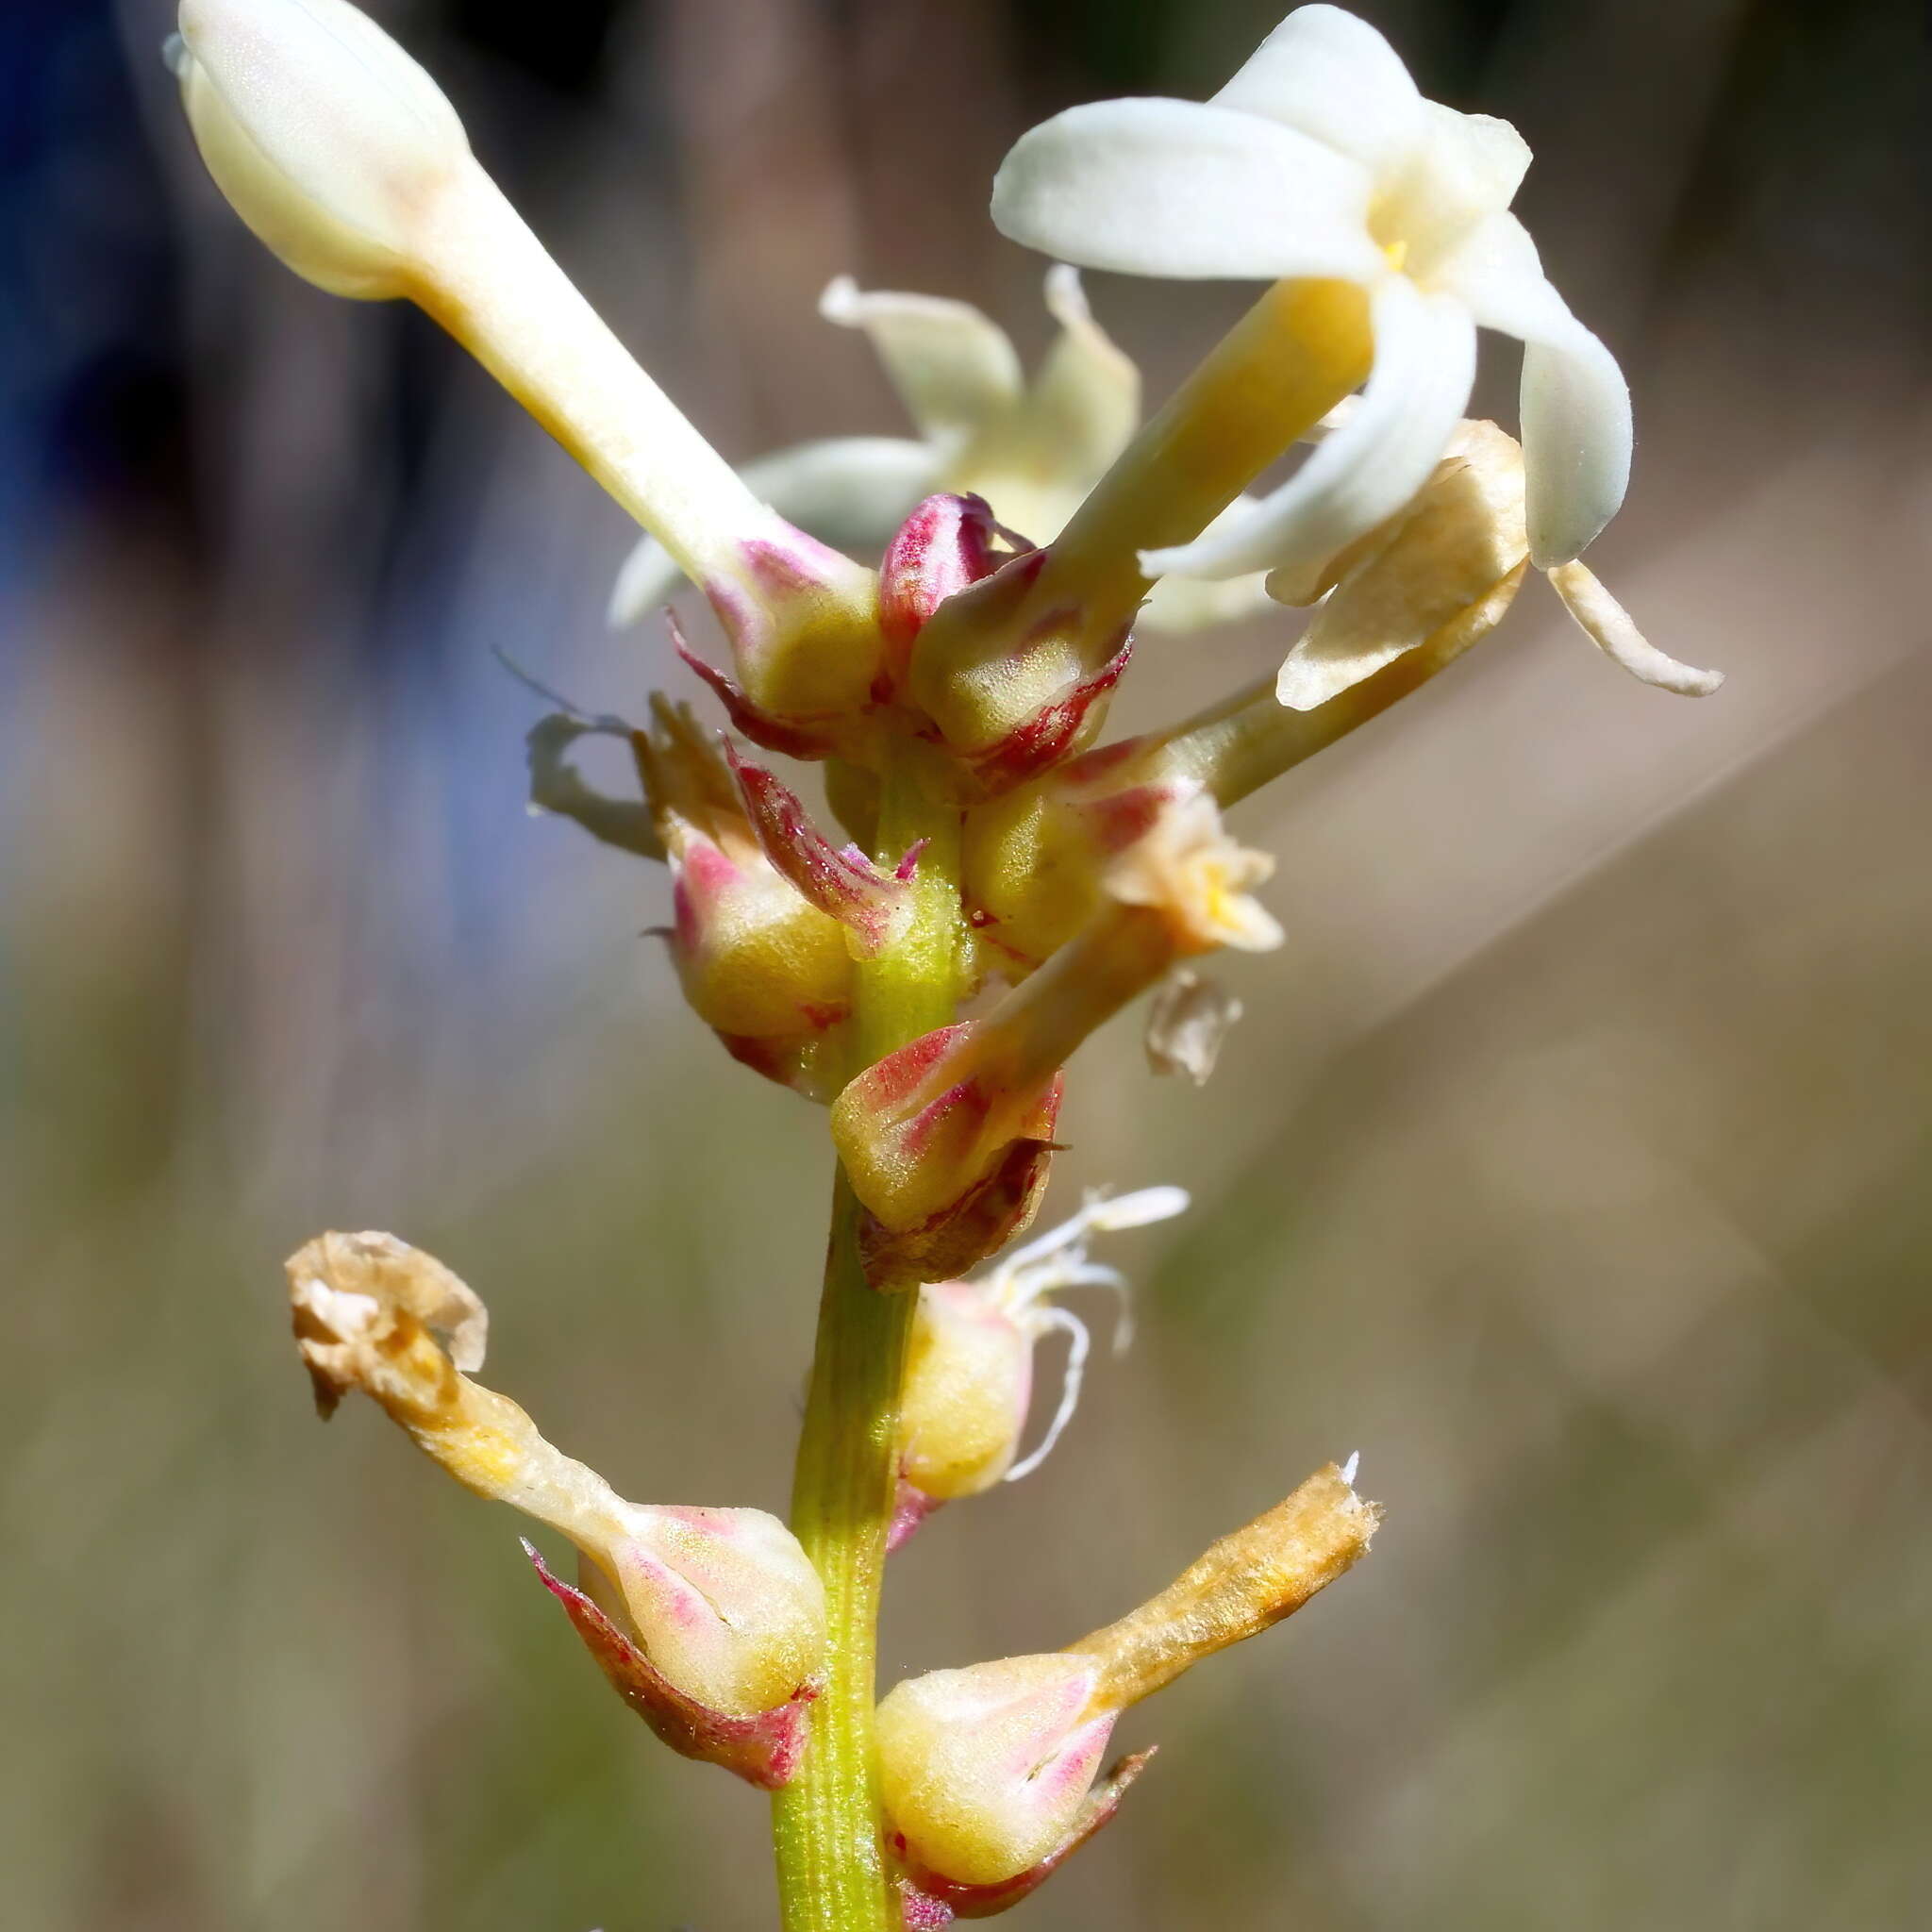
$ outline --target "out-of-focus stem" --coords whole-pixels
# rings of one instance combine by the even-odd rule
[[[792,1526],[825,1583],[830,1646],[825,1690],[813,1708],[809,1743],[798,1775],[774,1799],[774,1829],[784,1932],[900,1932],[900,1913],[884,1867],[874,1721],[876,1624],[887,1532],[895,1492],[899,1403],[915,1294],[878,1292],[866,1280],[858,1251],[858,1205],[841,1172],[837,1182],[814,1362],[794,1480]],[[959,988],[958,813],[924,780],[919,746],[900,748],[885,772],[874,850],[890,864],[917,841],[926,841],[913,882],[913,915],[897,945],[859,966],[854,1019],[856,1070],[952,1019]]]

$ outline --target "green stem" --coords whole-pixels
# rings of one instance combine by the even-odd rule
[[[888,1885],[882,1851],[874,1726],[876,1624],[888,1529],[896,1488],[898,1405],[915,1295],[875,1291],[865,1279],[858,1251],[858,1207],[841,1172],[837,1180],[814,1361],[794,1479],[792,1526],[826,1585],[829,1644],[825,1690],[812,1709],[811,1738],[799,1774],[774,1799],[774,1833],[784,1932],[900,1932],[900,1911]],[[899,943],[860,967],[854,1020],[856,1070],[953,1018],[959,984],[958,815],[925,784],[916,747],[908,747],[884,773],[875,852],[894,862],[915,840],[927,841],[915,876],[913,915]]]

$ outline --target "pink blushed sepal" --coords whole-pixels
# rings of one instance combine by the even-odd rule
[[[721,1766],[761,1790],[778,1790],[795,1774],[807,1745],[808,1707],[823,1688],[814,1680],[799,1686],[789,1700],[775,1708],[742,1717],[717,1711],[677,1690],[656,1669],[646,1655],[588,1594],[556,1576],[527,1540],[522,1544],[543,1585],[558,1602],[606,1679],[665,1743],[686,1757]]]
[[[930,1495],[917,1488],[902,1474],[898,1479],[893,1508],[886,1538],[886,1554],[891,1555],[908,1542],[929,1516],[941,1507],[945,1499]]]
[[[753,703],[742,687],[728,675],[699,657],[690,645],[673,613],[667,608],[663,617],[677,658],[715,694],[734,728],[749,741],[763,749],[808,761],[822,760],[833,755],[841,741],[837,719],[829,715],[813,718],[784,718],[769,712]]]
[[[1155,1756],[1155,1747],[1118,1759],[1090,1794],[1074,1827],[1060,1847],[1019,1875],[996,1885],[958,1885],[908,1862],[904,1835],[891,1834],[891,1851],[900,1868],[899,1886],[906,1932],[934,1932],[957,1921],[992,1917],[1022,1902],[1116,1816],[1124,1793]]]
[[[882,871],[855,844],[836,848],[812,823],[802,801],[766,767],[743,758],[727,741],[725,754],[749,822],[766,858],[812,906],[848,929],[859,956],[874,958],[891,944],[903,926],[910,908],[910,882],[921,847],[914,847],[892,872]]]
[[[832,1138],[861,1207],[860,1253],[874,1285],[894,1289],[952,1278],[989,1255],[1029,1222],[1046,1179],[1061,1089],[1058,1069],[1029,1067],[1016,1058],[1009,1041],[976,1021],[936,1029],[883,1058],[851,1080],[832,1105]]]
[[[878,699],[883,679],[884,641],[880,631],[876,582],[871,572],[803,532],[780,524],[776,534],[740,541],[729,562],[702,585],[728,641],[741,705],[777,731],[830,740],[848,754],[868,731],[867,716]]]
[[[1033,547],[998,526],[989,504],[976,494],[942,494],[929,496],[915,508],[889,543],[880,566],[880,622],[890,672],[895,683],[902,681],[917,634],[945,600],[992,575],[1017,552],[1028,552]],[[1011,546],[1004,552],[994,546],[1002,538]]]
[[[1132,642],[1124,636],[1118,650],[1100,670],[1045,706],[988,747],[974,754],[971,761],[974,777],[986,794],[996,795],[1054,767],[1073,753],[1099,728],[1107,701],[1124,675],[1131,657]]]
[[[891,1291],[954,1278],[996,1253],[1032,1223],[1049,1179],[1051,1159],[1061,1144],[1049,1138],[1061,1098],[1061,1082],[1057,1079],[1029,1120],[1038,1131],[1018,1137],[1005,1146],[991,1170],[952,1203],[914,1228],[893,1231],[867,1212],[861,1219],[858,1237],[860,1257],[868,1279],[875,1288]]]

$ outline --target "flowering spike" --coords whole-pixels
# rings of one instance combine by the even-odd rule
[[[596,1473],[556,1451],[515,1403],[470,1380],[458,1364],[481,1365],[484,1318],[478,1299],[434,1258],[386,1234],[326,1234],[308,1243],[287,1263],[295,1336],[325,1417],[352,1390],[364,1391],[410,1435],[417,1446],[476,1494],[506,1502],[567,1535],[608,1584],[610,1597],[595,1615],[545,1574],[608,1676],[674,1747],[766,1782],[795,1762],[796,1705],[814,1694],[826,1646],[824,1589],[803,1549],[784,1525],[761,1510],[640,1506],[621,1499]]]
[[[745,1718],[728,1715],[681,1692],[652,1662],[648,1655],[590,1594],[558,1578],[527,1538],[522,1544],[541,1581],[561,1606],[590,1655],[611,1686],[660,1739],[682,1757],[719,1765],[762,1790],[780,1790],[795,1773],[806,1747],[808,1707],[821,1692],[816,1680],[806,1683],[787,1703]]]
[[[891,1844],[916,1890],[958,1907],[955,1895],[998,1897],[1004,1888],[1042,1877],[1097,1825],[1090,1798],[1110,1809],[1121,1789],[1091,1794],[1088,1788],[1117,1715],[1205,1657],[1288,1617],[1367,1552],[1380,1511],[1360,1500],[1332,1462],[1256,1522],[1217,1542],[1175,1582],[1134,1613],[1058,1653],[1008,1658],[902,1681],[878,1709],[881,1777]]]
[[[891,873],[883,872],[855,844],[836,849],[812,824],[802,801],[767,768],[745,758],[727,743],[724,753],[751,826],[769,863],[812,906],[848,929],[859,958],[874,958],[892,942],[909,912],[909,885],[917,853],[912,853]]]

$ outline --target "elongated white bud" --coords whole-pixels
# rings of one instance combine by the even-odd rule
[[[730,639],[742,699],[771,720],[808,716],[823,733],[864,711],[880,661],[873,573],[800,533],[758,499],[601,322],[473,156],[457,112],[425,71],[348,0],[182,0],[179,35],[169,50],[192,126],[211,175],[247,225],[292,270],[333,292],[367,299],[413,299],[463,343],[706,590]]]
[[[213,179],[249,227],[288,267],[332,292],[363,299],[407,295],[424,221],[454,179],[475,166],[457,111],[427,74],[368,17],[343,0],[184,0],[170,54],[194,136]]]

